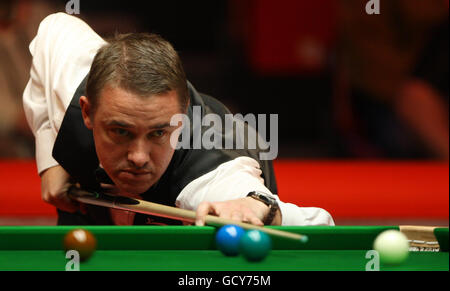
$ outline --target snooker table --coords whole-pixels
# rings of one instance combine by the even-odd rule
[[[97,237],[97,250],[89,260],[80,264],[80,270],[143,270],[166,271],[294,271],[307,270],[311,271],[328,270],[364,271],[367,263],[366,252],[371,249],[375,237],[381,232],[388,229],[399,229],[399,226],[280,226],[272,228],[309,235],[309,241],[305,244],[272,236],[272,250],[262,262],[248,262],[242,256],[226,257],[216,249],[214,239],[216,228],[208,226],[203,227],[191,226],[83,226]],[[0,270],[64,270],[67,262],[62,244],[64,236],[69,230],[80,227],[72,226],[0,226]],[[386,266],[380,263],[380,270],[449,270],[448,236],[448,227],[433,229],[440,246],[440,252],[411,252],[405,263],[395,266]]]

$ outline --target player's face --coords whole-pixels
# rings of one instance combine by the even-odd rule
[[[102,92],[95,112],[90,112],[89,102],[85,96],[80,99],[84,120],[87,127],[93,130],[96,151],[101,165],[119,189],[122,195],[131,196],[139,195],[147,190],[158,181],[168,167],[174,152],[173,148],[170,143],[170,137],[177,127],[169,126],[172,116],[181,112],[177,95],[175,91],[148,97],[141,97],[117,88],[106,87]]]

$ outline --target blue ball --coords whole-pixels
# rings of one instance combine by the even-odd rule
[[[229,256],[237,256],[239,253],[240,239],[245,233],[244,229],[236,225],[226,225],[221,227],[216,234],[216,246],[224,255]]]
[[[272,247],[271,238],[265,233],[261,231],[257,230],[248,230],[242,237],[240,243],[240,250],[243,255],[247,260],[252,262],[259,261],[263,260],[269,253]]]

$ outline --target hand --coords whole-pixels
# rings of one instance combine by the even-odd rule
[[[74,201],[69,198],[67,194],[68,189],[71,185],[69,182],[70,176],[62,167],[58,165],[50,168],[44,171],[41,175],[41,191],[42,199],[46,202],[53,205],[59,209],[68,212],[73,213],[80,209],[80,203]]]
[[[209,214],[215,215],[222,218],[234,220],[238,222],[245,222],[260,226],[264,225],[262,222],[269,212],[269,207],[263,203],[250,197],[243,198],[221,202],[201,202],[197,208],[195,225],[200,226],[205,225],[205,217]]]
[[[113,196],[117,196],[121,194],[120,191],[115,185],[111,184],[100,183],[100,185],[102,193]]]

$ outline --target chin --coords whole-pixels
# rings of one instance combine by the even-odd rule
[[[120,195],[130,197],[136,197],[146,192],[152,185],[153,184],[140,185],[138,186],[134,184],[122,183],[118,182],[116,184],[119,189],[120,193]]]
[[[146,192],[151,186],[151,185],[147,187],[134,187],[136,186],[129,187],[125,187],[122,192],[126,193],[125,196],[135,197],[140,195]]]

